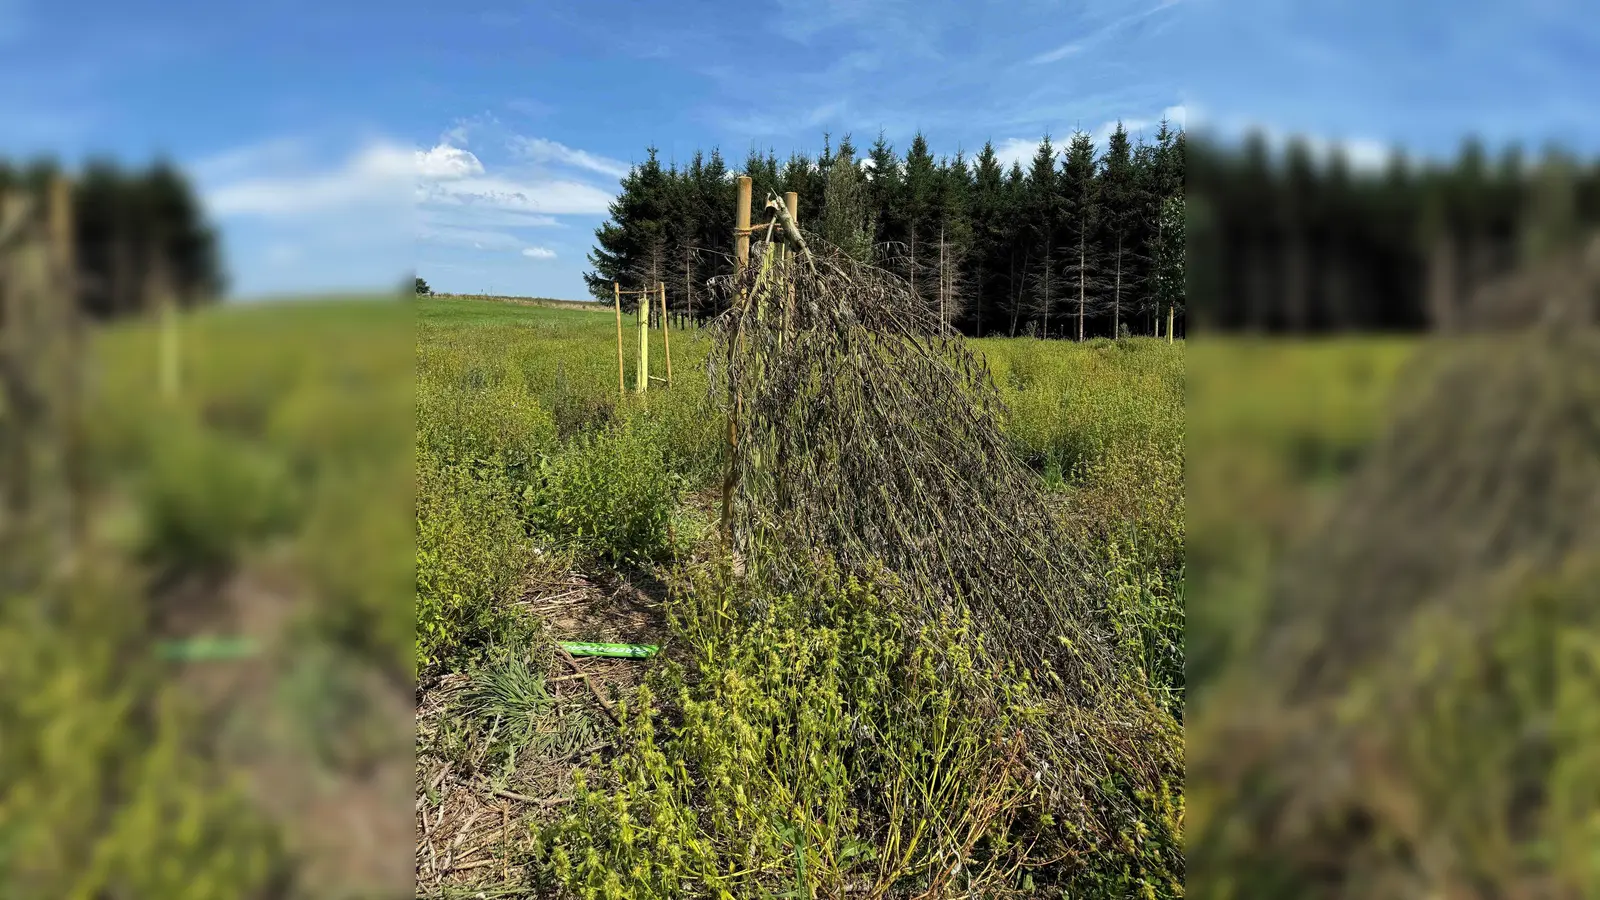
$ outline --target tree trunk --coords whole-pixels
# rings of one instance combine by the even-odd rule
[[[1122,246],[1122,238],[1119,234],[1117,245],[1117,256],[1114,295],[1114,310],[1113,339],[1120,338],[1120,299],[1121,279],[1122,257],[1123,253]]]
[[[1085,230],[1080,230],[1078,279],[1079,287],[1078,326],[1078,339],[1081,343],[1085,338],[1086,285],[1085,287],[1086,268]]]

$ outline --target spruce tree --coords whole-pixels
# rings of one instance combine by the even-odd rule
[[[899,271],[909,284],[914,295],[932,312],[936,312],[937,298],[937,261],[930,249],[938,227],[935,218],[940,176],[924,135],[919,131],[915,135],[907,152],[901,189],[902,232],[899,250]]]
[[[1014,161],[1007,175],[1003,193],[1005,220],[1010,223],[1005,239],[1010,250],[1007,257],[1006,291],[1002,313],[1009,319],[1007,334],[1012,337],[1017,336],[1019,323],[1025,302],[1025,275],[1031,263],[1030,247],[1027,239],[1026,202],[1028,183],[1019,162]]]
[[[1077,340],[1085,340],[1088,318],[1096,313],[1104,287],[1100,274],[1100,244],[1096,239],[1100,216],[1099,183],[1096,176],[1095,150],[1091,136],[1078,130],[1070,141],[1061,172],[1062,194],[1065,205],[1064,249],[1067,258],[1063,273],[1074,315]]]
[[[841,140],[837,151],[826,164],[827,180],[823,196],[818,230],[824,239],[858,261],[865,263],[872,259],[875,226],[867,181],[862,172],[850,137],[847,133]]]
[[[1058,271],[1058,242],[1062,225],[1061,198],[1056,176],[1056,152],[1049,136],[1045,134],[1036,152],[1026,180],[1025,240],[1029,249],[1031,265],[1026,271],[1030,312],[1041,336],[1049,337],[1054,319],[1060,314],[1061,296],[1061,280]]]
[[[987,141],[975,160],[970,201],[970,218],[973,250],[968,254],[970,279],[974,296],[970,309],[972,334],[982,336],[986,326],[998,321],[1004,306],[1005,286],[1001,279],[1005,272],[1008,252],[1007,231],[1010,222],[1006,217],[1004,189],[1004,175],[991,143]]]
[[[1102,204],[1102,250],[1108,271],[1113,336],[1120,336],[1125,300],[1134,270],[1130,258],[1135,250],[1132,241],[1139,215],[1132,148],[1127,131],[1119,122],[1108,140],[1100,175],[1100,196]]]
[[[594,270],[584,276],[592,296],[601,301],[611,301],[614,281],[620,283],[624,290],[640,290],[657,283],[665,272],[668,253],[663,223],[665,211],[667,178],[659,163],[658,150],[653,146],[647,149],[647,161],[632,168],[622,180],[620,192],[609,208],[610,216],[596,232],[596,245],[587,256]],[[636,310],[637,295],[623,298],[624,310]]]
[[[935,217],[938,225],[938,235],[934,245],[937,255],[937,314],[942,326],[951,326],[964,319],[969,304],[974,302],[973,287],[968,274],[967,259],[971,249],[972,233],[969,210],[972,175],[963,154],[959,150],[954,159],[942,161],[938,171]]]
[[[868,154],[868,191],[876,227],[874,238],[874,255],[887,255],[885,247],[900,240],[903,220],[901,197],[901,175],[899,161],[881,131]]]

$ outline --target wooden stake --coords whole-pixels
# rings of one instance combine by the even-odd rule
[[[76,280],[76,238],[71,185],[67,178],[58,174],[52,181],[49,206],[51,235],[54,252],[54,286],[59,293],[57,315],[60,326],[60,373],[63,378],[63,458],[68,489],[68,523],[69,539],[74,547],[80,544],[86,528],[85,498],[88,492],[83,430],[82,381],[84,334]]]
[[[636,392],[642,394],[646,392],[648,385],[648,372],[649,368],[648,357],[648,321],[650,304],[647,296],[641,293],[638,305],[638,328],[639,348],[638,369],[636,381]]]
[[[664,282],[659,284],[664,348],[666,363],[666,384],[670,389],[672,381],[672,369],[671,365],[667,297]]]
[[[795,317],[795,296],[792,282],[786,297],[783,325],[785,334],[792,327]],[[784,198],[785,209],[791,222],[798,228],[798,193],[791,191],[785,193]],[[795,253],[799,252],[796,247]]]
[[[622,322],[620,306],[620,285],[614,281],[614,304],[616,317],[617,339],[617,353],[619,369],[619,398],[625,394],[624,357]]]
[[[748,266],[750,241],[749,231],[751,220],[751,209],[753,182],[749,175],[738,177],[737,184],[737,192],[735,244],[737,269],[741,273]]]

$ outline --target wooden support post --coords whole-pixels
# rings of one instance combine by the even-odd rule
[[[83,320],[77,288],[76,234],[72,186],[65,176],[57,174],[50,185],[49,226],[52,247],[53,287],[57,294],[53,319],[58,330],[59,371],[63,400],[63,459],[69,491],[68,496],[71,538],[76,544],[84,531],[83,499],[87,493],[87,475],[84,458],[83,411]]]
[[[753,184],[752,178],[746,175],[739,177],[737,181],[736,232],[735,246],[737,269],[741,274],[748,264],[750,241],[751,208]]]
[[[795,297],[793,283],[791,282],[786,298],[782,325],[785,335],[793,326],[795,315]],[[784,204],[790,220],[798,230],[798,192],[791,191],[784,194]],[[797,246],[787,251],[786,255],[793,256],[799,254],[800,250]]]
[[[617,354],[619,370],[619,398],[625,394],[624,355],[622,322],[620,304],[620,285],[614,281],[614,301],[617,335]]]
[[[672,370],[670,352],[670,345],[666,288],[663,282],[659,284],[663,335],[666,364],[666,384],[670,389],[672,382]]]
[[[647,391],[649,366],[648,357],[648,321],[650,304],[646,293],[639,293],[638,311],[639,315],[638,322],[639,353],[636,383],[636,391],[642,394]]]

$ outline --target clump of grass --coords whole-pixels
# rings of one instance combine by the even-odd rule
[[[600,724],[580,704],[559,702],[547,686],[543,668],[533,663],[526,652],[503,652],[474,671],[463,704],[464,710],[473,717],[484,731],[489,761],[499,761],[507,771],[516,769],[519,756],[563,757],[593,745],[601,736]]]

